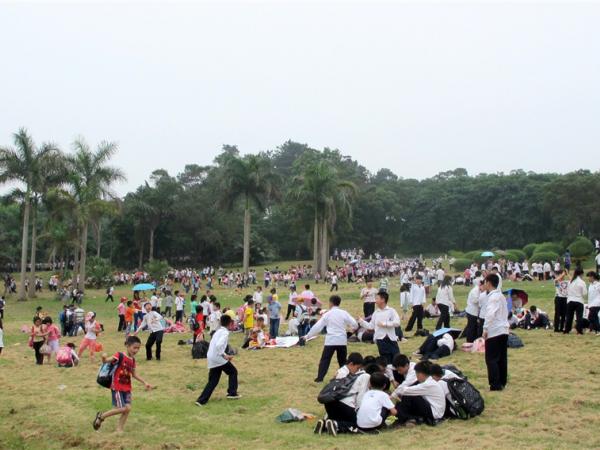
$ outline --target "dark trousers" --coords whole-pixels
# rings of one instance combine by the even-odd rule
[[[287,309],[286,317],[285,319],[286,321],[289,320],[290,315],[292,315],[292,317],[295,310],[295,306],[293,305],[288,304]]]
[[[160,361],[161,351],[161,347],[163,336],[164,331],[162,329],[161,331],[151,332],[146,343],[146,352],[147,360],[152,360],[152,346],[156,343],[156,359]]]
[[[125,319],[124,315],[119,315],[118,332],[124,331],[125,329]]]
[[[584,307],[583,303],[575,302],[568,302],[567,305],[566,319],[564,333],[567,334],[571,331],[573,325],[573,321],[574,315],[576,318],[576,330],[578,334],[583,334],[583,326],[582,322]]]
[[[172,307],[170,306],[166,306],[165,309],[164,316],[170,318],[172,315]]]
[[[600,320],[598,316],[598,314],[600,311],[600,307],[590,307],[589,310],[588,317],[590,324],[590,329],[595,332],[600,332]]]
[[[110,300],[112,302],[114,302],[114,299],[112,294],[108,294],[105,300],[105,302],[108,302]]]
[[[485,358],[488,375],[488,381],[491,389],[503,389],[507,382],[507,371],[508,367],[507,360],[507,347],[508,335],[505,334],[486,339],[485,344]]]
[[[562,297],[556,296],[554,300],[555,309],[554,322],[554,332],[560,332],[564,331],[566,319],[567,305],[567,297]]]
[[[228,395],[234,396],[237,395],[238,381],[237,374],[238,374],[237,370],[229,360],[226,364],[209,369],[209,376],[207,384],[199,397],[198,396],[197,402],[201,404],[206,404],[209,400],[214,390],[217,386],[220,380],[222,372],[228,375]]]
[[[477,338],[482,337],[483,333],[483,327],[485,320],[484,318],[478,318],[477,333]]]
[[[356,410],[353,408],[339,401],[332,401],[334,402],[324,404],[328,419],[335,420],[338,424],[338,431],[341,432],[349,431],[349,428],[356,427]]]
[[[465,329],[463,333],[466,338],[466,343],[472,343],[478,336],[478,317],[467,313],[467,324]]]
[[[176,311],[176,322],[182,322],[183,318],[183,310],[180,310]]]
[[[450,326],[450,312],[449,306],[442,304],[438,304],[438,307],[440,311],[440,316],[437,323],[436,327],[436,331],[437,330],[443,327],[449,328]]]
[[[426,359],[430,359],[434,360],[447,356],[451,355],[451,353],[450,348],[445,345],[441,345],[443,346],[438,347],[433,351],[429,353],[427,353],[423,355]]]
[[[365,302],[363,305],[363,309],[364,317],[366,318],[372,316],[373,312],[374,314],[375,307],[375,303],[373,302]]]
[[[422,396],[403,396],[400,402],[396,404],[396,408],[397,412],[396,416],[398,419],[399,423],[405,423],[410,420],[421,421],[428,423],[433,423],[434,418],[432,413],[431,406]]]
[[[406,333],[411,331],[416,319],[417,325],[417,330],[422,329],[423,313],[423,305],[414,305],[412,308],[412,313],[410,318],[405,329]]]
[[[330,363],[334,353],[336,353],[338,363],[340,368],[346,363],[347,355],[347,346],[336,346],[324,345],[318,369],[317,380],[322,381],[326,375],[328,371]]]
[[[337,293],[338,289],[338,284],[336,283],[331,285],[330,291],[331,293],[334,289]]]
[[[40,349],[44,343],[44,341],[39,341],[41,342],[33,342],[33,347],[35,354],[36,364],[38,365],[42,365],[44,356],[41,352],[40,354]]]
[[[275,319],[270,319],[269,326],[269,334],[271,339],[275,339],[278,335],[280,320],[279,318]]]
[[[308,321],[304,321],[298,325],[298,337],[301,338],[306,335],[309,331],[309,323]],[[304,346],[306,342],[302,339],[300,339],[299,344],[299,346]]]
[[[384,357],[387,361],[387,364],[392,364],[392,361],[395,355],[400,353],[399,345],[397,341],[392,341],[387,335],[384,339],[380,339],[376,340],[376,342],[380,356]]]

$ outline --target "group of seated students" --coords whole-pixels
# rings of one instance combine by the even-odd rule
[[[451,399],[446,381],[460,377],[455,373],[429,361],[411,362],[406,355],[398,354],[394,357],[391,366],[384,359],[371,356],[362,357],[360,353],[351,353],[348,357],[347,364],[339,369],[336,375],[336,379],[352,376],[354,381],[345,397],[325,404],[326,416],[317,422],[314,432],[318,434],[326,433],[335,437],[338,433],[378,433],[389,425],[385,424],[389,416],[395,416],[395,421],[388,426],[393,427],[401,426],[410,427],[420,424],[435,425],[449,415],[447,404]]]

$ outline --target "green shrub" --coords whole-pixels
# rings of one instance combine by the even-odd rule
[[[559,257],[558,253],[550,251],[536,251],[532,256],[529,261],[536,262],[542,262],[540,263],[555,261],[559,259]]]
[[[480,264],[488,259],[487,257],[482,257],[481,254],[486,250],[473,250],[475,251],[468,252],[465,254],[465,258],[470,260],[470,262],[475,262],[479,264]]]
[[[561,254],[563,253],[564,249],[560,244],[552,242],[543,242],[545,243],[538,244],[534,253],[541,252],[552,252],[560,255]]]
[[[531,258],[531,257],[535,251],[538,244],[533,243],[525,245],[522,250],[526,254],[527,258]]]
[[[166,275],[170,268],[168,262],[164,260],[152,260],[144,265],[144,270],[150,275],[151,279],[161,282]]]
[[[506,259],[507,259],[514,262],[523,262],[527,257],[526,253],[524,251],[517,249],[508,249],[510,250],[506,250],[506,254],[505,255]]]
[[[463,272],[466,268],[470,267],[470,266],[473,261],[473,260],[465,258],[457,258],[452,265],[452,267],[455,271],[459,272]]]
[[[464,259],[465,257],[465,253],[461,251],[456,250],[452,250],[448,252],[448,255],[457,259]]]
[[[580,262],[586,259],[592,254],[594,250],[594,246],[590,240],[584,237],[580,236],[573,241],[568,247],[571,254],[572,259],[577,262]]]
[[[96,288],[105,287],[113,283],[112,275],[113,269],[107,259],[94,256],[87,259],[87,277],[86,284]]]

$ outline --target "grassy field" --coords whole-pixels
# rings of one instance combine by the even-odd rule
[[[600,436],[596,428],[600,411],[600,391],[597,386],[600,375],[600,338],[593,336],[558,335],[546,330],[518,331],[526,347],[509,351],[509,386],[501,393],[487,391],[485,363],[482,355],[457,352],[442,361],[458,365],[483,393],[487,405],[483,415],[470,421],[448,421],[434,428],[424,426],[408,430],[399,429],[376,436],[316,436],[311,433],[315,421],[287,424],[276,424],[275,417],[290,406],[319,416],[324,411],[315,399],[322,385],[313,382],[323,342],[322,336],[312,341],[305,348],[267,349],[256,352],[241,351],[234,361],[240,373],[240,401],[225,400],[226,383],[223,379],[207,406],[199,408],[193,404],[207,379],[206,360],[191,360],[190,346],[178,346],[176,341],[189,336],[180,334],[166,335],[163,345],[163,360],[147,362],[141,353],[138,359],[138,372],[158,389],[147,392],[135,381],[133,410],[123,435],[114,434],[116,420],[108,419],[98,433],[90,426],[96,411],[110,408],[110,392],[96,384],[95,378],[99,363],[93,364],[85,357],[80,366],[73,369],[59,369],[54,365],[34,366],[34,352],[27,345],[27,336],[18,330],[24,324],[29,325],[36,306],[40,305],[56,319],[61,304],[46,292],[36,300],[19,303],[9,297],[4,321],[5,348],[0,358],[0,448],[12,449],[105,448],[183,449],[202,448],[390,448],[410,446],[425,448],[600,448]],[[83,308],[96,311],[107,332],[99,338],[108,353],[122,350],[123,336],[116,333],[117,319],[116,304],[104,303],[104,291],[88,290]],[[519,284],[530,293],[530,302],[553,314],[553,286],[549,281]],[[341,283],[340,290],[344,308],[356,315],[362,310],[359,298],[360,285]],[[242,299],[231,290],[215,289],[221,305],[238,307]],[[359,351],[364,355],[377,353],[376,346],[367,344],[350,344],[350,351]],[[410,356],[424,338],[411,338],[400,350]],[[399,308],[399,286],[396,279],[391,285],[391,305]],[[455,294],[461,309],[465,306],[467,288],[455,287]],[[327,287],[321,284],[312,289],[323,299],[328,298]],[[241,335],[235,333],[231,339],[234,346],[241,345]],[[126,287],[117,290],[115,298],[130,294]],[[453,320],[453,326],[464,327],[464,320]],[[425,327],[432,330],[434,322],[426,319]],[[282,304],[286,303],[287,295],[282,287]],[[333,364],[328,375],[333,376],[335,368]],[[78,344],[81,338],[70,339]]]

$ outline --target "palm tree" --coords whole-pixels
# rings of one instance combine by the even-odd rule
[[[351,216],[351,202],[356,193],[357,188],[351,181],[340,180],[336,169],[329,161],[321,159],[317,161],[313,161],[306,164],[303,173],[293,179],[291,195],[296,200],[306,205],[310,205],[314,214],[313,249],[313,263],[315,270],[323,277],[327,269],[329,254],[329,234],[333,231],[337,218],[338,210],[344,211]]]
[[[25,185],[24,196],[24,207],[22,233],[20,283],[18,293],[18,300],[26,300],[25,286],[30,220],[32,205],[32,200],[40,185],[40,179],[52,161],[60,156],[60,151],[53,143],[45,143],[37,147],[25,128],[21,128],[18,132],[13,135],[15,148],[0,147],[0,183],[11,181],[16,181]],[[29,291],[33,289],[32,284]]]
[[[94,206],[98,200],[104,197],[115,197],[110,190],[111,184],[117,181],[126,180],[123,172],[119,169],[108,166],[107,163],[117,150],[117,144],[110,142],[104,141],[99,144],[95,152],[92,151],[87,143],[83,138],[79,138],[74,143],[75,154],[67,157],[69,172],[68,180],[74,197],[78,205],[79,237],[80,246],[79,251],[79,279],[76,283],[78,289],[85,290],[88,230]]]
[[[250,256],[251,204],[261,211],[265,212],[268,201],[279,197],[278,176],[273,170],[268,159],[260,155],[248,155],[242,158],[232,154],[226,158],[223,164],[220,204],[227,209],[232,209],[237,200],[242,199],[244,207],[243,261],[243,272],[247,274],[249,269]]]

